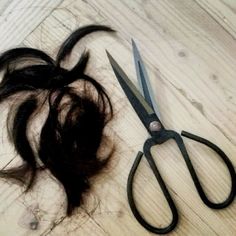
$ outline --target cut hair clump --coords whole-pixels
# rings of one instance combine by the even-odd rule
[[[112,151],[105,157],[98,157],[98,150],[104,136],[103,131],[106,124],[112,117],[112,106],[109,98],[105,90],[101,84],[84,72],[89,59],[89,53],[85,51],[72,69],[66,69],[61,66],[61,62],[71,53],[73,48],[78,41],[90,33],[97,31],[101,31],[114,32],[110,27],[98,25],[91,25],[80,28],[75,31],[64,41],[59,50],[55,60],[42,51],[36,49],[24,47],[9,50],[0,55],[0,70],[4,72],[3,78],[0,84],[0,103],[11,97],[24,94],[20,100],[16,98],[9,109],[7,121],[8,138],[23,161],[20,166],[9,169],[4,169],[0,171],[0,176],[7,178],[16,180],[26,186],[26,192],[33,186],[38,170],[44,169],[48,169],[51,173],[63,186],[67,197],[67,215],[71,215],[74,209],[83,203],[83,194],[87,192],[90,187],[91,177],[99,173],[106,165],[110,158]],[[36,150],[33,148],[33,144],[29,137],[29,124],[35,120],[42,110],[42,106],[47,106],[48,113],[42,127],[37,141]]]

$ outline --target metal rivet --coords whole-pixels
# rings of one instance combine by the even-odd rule
[[[160,122],[156,121],[152,121],[149,126],[149,130],[153,132],[154,131],[160,131],[162,127],[161,126]]]

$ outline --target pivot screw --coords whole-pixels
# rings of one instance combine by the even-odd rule
[[[161,122],[156,121],[152,121],[149,126],[149,130],[152,132],[156,131],[160,131],[162,127],[160,123]]]

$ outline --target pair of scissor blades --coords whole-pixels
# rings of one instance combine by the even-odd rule
[[[119,82],[127,97],[140,119],[150,134],[154,131],[160,130],[163,126],[160,120],[160,114],[156,101],[155,103],[154,94],[146,70],[141,57],[134,40],[132,40],[133,53],[138,81],[139,85],[139,91],[136,87],[121,68],[112,56],[107,52],[108,57],[114,72]]]

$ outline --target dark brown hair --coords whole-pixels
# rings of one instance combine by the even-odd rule
[[[55,60],[45,53],[39,50],[31,48],[17,48],[6,51],[0,57],[0,70],[4,70],[4,75],[0,85],[0,104],[12,95],[25,93],[25,99],[15,99],[8,113],[7,125],[9,139],[13,144],[17,153],[21,156],[23,163],[18,167],[0,171],[0,176],[17,180],[26,186],[26,191],[32,187],[38,170],[48,168],[51,173],[63,186],[67,195],[68,204],[67,211],[68,216],[72,213],[74,208],[78,206],[82,203],[83,195],[90,187],[90,178],[100,172],[108,162],[110,155],[106,157],[100,158],[97,153],[103,136],[103,130],[106,124],[112,117],[112,108],[110,100],[105,90],[100,83],[85,73],[85,69],[89,58],[89,52],[84,52],[74,67],[69,70],[61,67],[61,63],[71,52],[76,43],[82,38],[88,34],[97,31],[105,31],[112,32],[113,30],[106,26],[92,25],[80,28],[74,32],[64,41],[59,50]],[[46,102],[48,109],[48,114],[40,132],[39,139],[36,146],[36,150],[33,149],[32,142],[28,137],[29,125],[42,111],[42,107]],[[39,165],[37,158],[44,164]],[[22,64],[27,61],[27,65]]]

